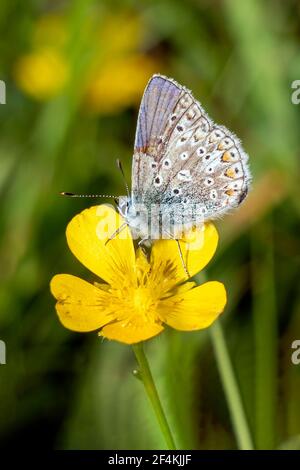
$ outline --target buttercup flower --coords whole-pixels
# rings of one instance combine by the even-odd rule
[[[111,59],[103,63],[92,72],[86,91],[85,98],[86,108],[93,113],[101,112],[102,113],[112,113],[122,110],[131,104],[138,105],[140,101],[141,94],[149,78],[158,69],[157,61],[150,57],[144,54],[132,54],[123,58]]]
[[[91,283],[69,274],[58,274],[51,279],[51,292],[57,300],[56,309],[60,320],[65,327],[78,332],[87,332],[97,330],[99,335],[128,344],[136,343],[150,338],[162,332],[165,325],[181,330],[191,331],[208,327],[223,310],[226,303],[226,292],[222,283],[213,281],[197,286],[193,281],[185,282],[187,278],[180,256],[176,240],[158,240],[154,242],[149,257],[139,247],[136,251],[128,226],[107,243],[108,237],[125,222],[110,206],[102,205],[89,208],[74,217],[69,224],[66,232],[68,244],[73,254],[93,273],[104,281]],[[192,276],[201,270],[211,259],[217,247],[218,235],[213,223],[206,223],[202,231],[194,232],[187,241],[179,241],[189,274]]]
[[[92,113],[109,114],[119,112],[132,105],[139,106],[141,95],[150,76],[161,68],[158,58],[144,52],[146,44],[147,27],[142,17],[126,10],[116,15],[108,15],[98,35],[97,39],[101,53],[98,58],[96,57],[91,67],[86,84],[84,96],[84,103],[87,110]]]
[[[68,77],[68,65],[63,55],[54,49],[48,48],[43,48],[27,54],[21,57],[16,64],[14,72],[15,78],[20,88],[29,95],[39,100],[46,100],[55,96],[63,89]]]
[[[80,68],[82,76],[80,81],[82,104],[88,112],[107,114],[119,112],[130,106],[139,104],[141,94],[150,76],[161,68],[157,58],[153,57],[148,53],[143,52],[147,44],[145,40],[147,28],[141,16],[125,9],[116,14],[103,14],[102,9],[96,10],[93,17],[86,18],[83,22],[79,40],[88,45]],[[30,39],[31,45],[28,51],[17,59],[13,70],[14,78],[19,88],[27,95],[39,101],[48,101],[61,94],[68,85],[74,66],[70,49],[71,32],[69,27],[68,16],[52,13],[40,16],[34,24]]]

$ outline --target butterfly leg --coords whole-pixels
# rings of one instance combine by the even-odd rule
[[[177,244],[179,252],[179,253],[183,267],[188,278],[190,278],[191,277],[188,270],[187,266],[183,257],[183,255],[179,240],[177,238],[176,240]]]
[[[140,240],[137,245],[138,245],[138,247],[144,254],[144,255],[148,256],[148,254],[145,244],[145,242],[149,241],[149,238],[144,238]]]
[[[124,228],[128,225],[127,222],[124,222],[110,237],[106,240],[105,245],[105,247],[108,243],[110,241],[116,237]]]
[[[141,239],[138,243],[138,247],[142,247],[140,246],[143,245],[145,242],[146,240],[147,242],[148,238],[145,238]]]

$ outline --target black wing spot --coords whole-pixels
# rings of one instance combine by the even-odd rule
[[[242,192],[239,198],[239,204],[245,199],[248,193],[248,188],[245,188]]]

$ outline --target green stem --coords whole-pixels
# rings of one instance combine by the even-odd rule
[[[163,435],[165,439],[168,449],[172,450],[176,449],[175,443],[168,423],[163,409],[161,403],[153,378],[143,347],[143,343],[139,343],[132,346],[135,354],[137,361],[139,365],[139,377],[142,381],[156,417]]]
[[[219,372],[223,386],[229,409],[235,434],[238,444],[239,450],[253,450],[254,448],[251,435],[237,381],[234,372],[220,321],[220,319],[214,323],[210,329],[215,356]]]
[[[277,416],[276,411],[278,407],[277,400],[277,372],[278,368],[277,359],[277,326],[276,293],[274,274],[274,257],[272,215],[270,214],[259,225],[253,228],[252,239],[252,281],[253,303],[254,336],[255,346],[255,441],[257,449],[275,449],[277,440],[276,429]]]

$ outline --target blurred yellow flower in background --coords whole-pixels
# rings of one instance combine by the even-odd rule
[[[63,88],[68,78],[68,66],[63,56],[58,51],[50,49],[40,49],[21,57],[17,63],[14,72],[16,81],[22,91],[38,100],[47,100],[57,95]]]
[[[149,56],[136,54],[123,59],[108,62],[95,73],[87,87],[85,99],[85,106],[92,112],[113,113],[131,105],[138,105],[145,86],[150,77],[157,71],[157,65]]]
[[[32,46],[30,51],[19,57],[14,67],[14,75],[16,83],[23,92],[37,100],[46,101],[52,98],[60,93],[68,80],[69,74],[69,65],[64,52],[64,47],[66,43],[67,35],[64,18],[57,14],[48,14],[40,17],[34,26],[32,33],[31,42]]]
[[[87,82],[85,98],[85,105],[91,112],[102,113],[110,113],[117,112],[131,105],[138,105],[145,86],[150,77],[160,69],[158,60],[140,51],[144,41],[145,31],[145,24],[139,16],[124,12],[114,16],[109,16],[106,20],[103,28],[100,32],[98,38],[101,51],[101,60],[95,59],[95,63],[92,68]]]
[[[146,340],[162,332],[165,324],[177,329],[186,331],[202,329],[208,327],[224,309],[226,302],[226,292],[222,283],[214,281],[198,286],[193,282],[184,282],[188,279],[179,254],[177,242],[173,240],[158,240],[154,242],[149,259],[141,249],[135,250],[130,231],[127,226],[117,235],[107,243],[110,235],[124,224],[123,218],[107,205],[90,207],[74,217],[69,224],[66,232],[68,244],[73,254],[94,274],[105,281],[92,284],[70,274],[58,274],[51,279],[51,292],[57,300],[56,309],[63,326],[75,331],[84,332],[99,330],[99,335],[128,344],[132,344]],[[215,253],[218,241],[218,234],[213,224],[207,222],[196,238],[202,243],[191,244],[180,240],[182,252],[191,276],[203,269]]]
[[[92,113],[111,113],[118,112],[129,106],[138,104],[144,88],[150,76],[160,69],[157,59],[142,51],[144,48],[145,26],[141,17],[128,11],[123,11],[114,16],[97,13],[99,17],[93,18],[89,17],[85,22],[81,31],[86,40],[81,59],[83,66],[81,68],[82,78],[79,82],[78,94],[81,96],[83,108]],[[17,60],[14,69],[14,75],[16,83],[23,92],[35,99],[47,101],[61,93],[68,82],[73,73],[72,54],[70,54],[69,34],[67,18],[57,14],[49,14],[40,17],[33,28],[31,40],[31,49]]]

